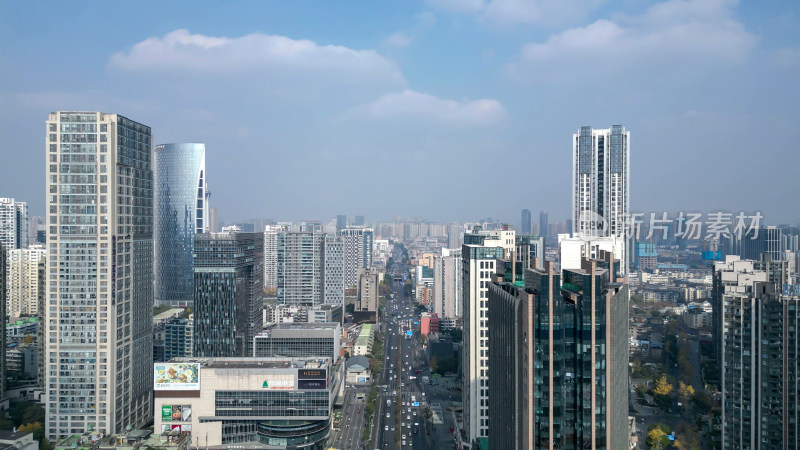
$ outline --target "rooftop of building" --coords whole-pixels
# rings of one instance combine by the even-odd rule
[[[7,323],[7,327],[20,326],[28,325],[31,324],[35,324],[38,322],[38,318],[34,317],[26,317],[28,318],[23,317],[11,323]]]
[[[373,328],[371,324],[364,324],[361,328],[358,336],[355,341],[355,346],[365,346],[369,345],[370,340],[372,336],[372,328]]]
[[[24,438],[28,435],[33,436],[31,432],[18,431],[15,429],[14,431],[10,430],[0,430],[0,442],[4,442],[6,443],[20,440],[20,439]]]
[[[171,308],[154,316],[153,319],[154,322],[164,321],[169,319],[175,317],[179,316],[185,312],[185,309],[181,308]]]
[[[99,432],[89,432],[73,435],[62,441],[55,446],[56,450],[76,450],[133,449],[162,448],[186,448],[191,442],[191,435],[174,430],[158,435],[147,429],[130,430],[127,434],[113,435],[105,435]]]
[[[294,358],[272,357],[250,357],[246,358],[224,357],[218,358],[175,358],[170,362],[191,363],[197,363],[206,368],[219,369],[217,368],[262,369],[299,368],[321,368],[331,366],[331,358]]]
[[[347,370],[352,370],[359,371],[367,369],[370,367],[369,360],[366,356],[361,355],[357,355],[350,358],[346,360],[345,366]]]
[[[274,338],[285,337],[295,337],[299,338],[308,337],[329,337],[333,331],[340,327],[339,322],[284,322],[280,323],[273,323],[263,329],[256,337],[270,337]]]

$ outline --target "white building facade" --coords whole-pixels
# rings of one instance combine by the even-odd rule
[[[622,249],[627,255],[626,220],[629,216],[630,194],[630,169],[629,156],[630,132],[620,125],[615,125],[607,129],[593,129],[587,126],[581,127],[578,133],[573,135],[573,163],[572,234],[593,237],[616,236],[624,240]],[[622,272],[628,273],[627,258],[621,262]]]
[[[508,228],[486,232],[477,227],[473,233],[465,234],[462,249],[463,287],[463,334],[462,361],[464,386],[462,390],[465,431],[470,442],[480,438],[488,438],[489,417],[488,382],[488,341],[489,337],[488,320],[488,287],[495,269],[496,260],[502,258],[512,258],[515,250],[515,231]]]
[[[54,112],[46,122],[47,202],[49,208],[47,238],[48,275],[46,284],[45,355],[47,369],[45,390],[46,418],[45,433],[52,441],[91,430],[112,434],[124,432],[127,426],[142,427],[152,418],[153,206],[153,186],[151,128],[118,115],[99,112]]]
[[[278,233],[285,230],[290,224],[279,224],[277,225],[266,225],[264,232],[264,287],[267,289],[276,289],[277,285],[277,239]]]
[[[355,287],[358,283],[358,273],[359,269],[367,269],[372,265],[373,259],[373,243],[374,237],[372,228],[357,228],[356,227],[339,230],[339,234],[344,244],[343,250],[344,254],[344,283],[346,288],[350,288]]]
[[[13,198],[0,198],[0,245],[4,246],[8,249],[18,249],[27,247],[28,243],[28,214],[26,202],[18,202]]]
[[[23,316],[36,316],[38,308],[39,288],[39,276],[38,267],[40,262],[44,260],[45,250],[44,245],[36,245],[23,249],[13,249],[8,251],[7,272],[7,294],[6,313],[10,318],[12,322]]]

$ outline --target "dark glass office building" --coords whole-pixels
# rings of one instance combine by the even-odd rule
[[[546,262],[544,270],[524,269],[524,282],[507,279],[508,273],[497,273],[490,284],[488,296],[489,314],[489,444],[491,449],[559,448],[566,449],[596,448],[609,450],[628,448],[628,346],[627,342],[628,288],[617,280],[619,264],[602,251],[600,260],[583,259],[581,269],[564,270],[560,277],[554,270],[552,262]]]
[[[154,165],[154,209],[155,213],[154,230],[154,296],[156,305],[183,306],[192,306],[194,290],[193,285],[193,241],[195,233],[207,232],[208,195],[205,173],[205,146],[201,143],[186,143],[184,144],[163,144],[155,147],[153,159]]]
[[[263,329],[263,233],[205,233],[195,235],[194,250],[194,357],[240,357],[253,355],[253,338]]]
[[[521,223],[520,232],[524,234],[531,234],[531,230],[532,220],[531,211],[528,209],[523,209],[521,215]]]

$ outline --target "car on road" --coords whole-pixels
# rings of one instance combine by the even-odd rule
[[[387,424],[384,429],[386,430],[384,431],[389,431],[389,427]]]

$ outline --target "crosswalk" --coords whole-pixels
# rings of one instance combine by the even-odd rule
[[[432,414],[431,420],[434,425],[438,425],[444,423],[443,418],[442,405],[439,403],[431,403],[430,406]]]

